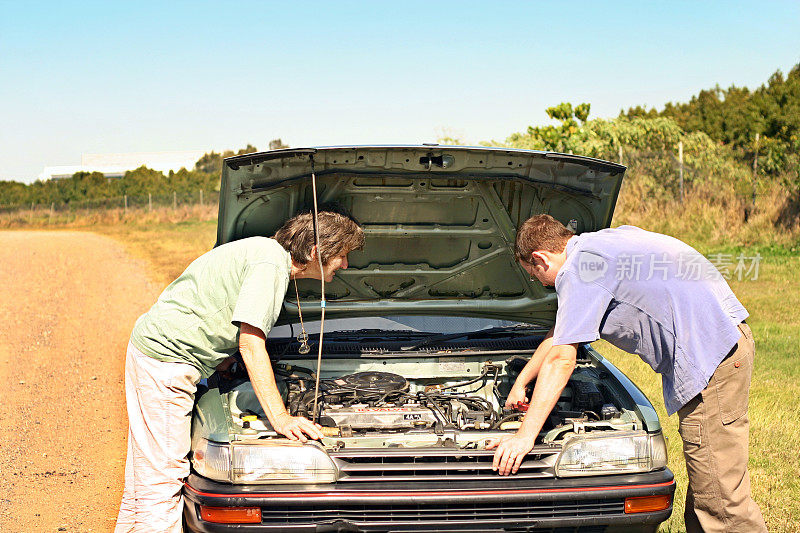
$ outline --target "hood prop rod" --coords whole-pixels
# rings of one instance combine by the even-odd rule
[[[311,167],[311,174],[313,198],[313,225],[316,249],[316,254],[321,275],[321,300],[320,304],[321,310],[317,364],[315,381],[314,404],[312,414],[312,422],[317,422],[319,417],[318,408],[319,389],[321,370],[321,364],[323,344],[323,335],[326,305],[325,294],[325,277],[320,252],[320,247],[317,194],[314,160],[314,156],[312,152],[309,156]]]

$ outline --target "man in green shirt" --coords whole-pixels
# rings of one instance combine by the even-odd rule
[[[152,308],[138,319],[131,336],[126,361],[126,386],[127,408],[130,423],[124,492],[115,532],[181,532],[183,502],[181,494],[182,480],[189,474],[189,462],[191,413],[197,384],[201,378],[210,376],[220,364],[238,351],[242,356],[256,394],[273,429],[290,439],[305,441],[322,437],[320,426],[303,417],[290,417],[278,391],[265,344],[266,337],[278,317],[290,279],[310,278],[331,281],[337,269],[347,268],[347,253],[363,247],[364,233],[357,223],[343,214],[323,210],[318,216],[319,250],[315,245],[314,223],[311,213],[301,214],[287,221],[272,238],[252,237],[221,245],[193,261],[183,274],[166,288]]]

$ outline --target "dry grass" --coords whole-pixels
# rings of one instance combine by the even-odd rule
[[[6,213],[0,214],[0,228],[69,228],[76,229],[89,228],[97,226],[109,226],[165,223],[172,224],[187,221],[216,221],[218,205],[194,205],[181,205],[174,209],[170,207],[156,207],[151,210],[144,208],[138,208],[83,209],[71,211],[56,211],[51,213],[49,209],[25,210],[12,213]]]
[[[150,275],[155,282],[165,286],[178,276],[193,259],[214,246],[216,235],[217,206],[186,205],[177,208],[159,207],[151,210],[140,208],[124,210],[120,208],[57,213],[50,217],[49,211],[25,212],[0,215],[0,228],[58,229],[63,228],[93,231],[115,238],[123,243],[132,255],[147,261],[151,267]]]
[[[797,247],[800,242],[800,218],[795,201],[785,189],[777,185],[765,186],[757,196],[755,210],[751,209],[751,201],[728,185],[699,185],[688,189],[684,202],[670,198],[653,198],[646,186],[634,176],[632,180],[625,180],[620,196],[614,218],[613,226],[628,224],[677,237],[697,248],[710,248],[737,246]]]
[[[216,219],[212,220],[184,220],[176,223],[158,222],[151,223],[139,222],[130,224],[94,226],[89,229],[116,239],[123,243],[132,255],[145,260],[149,263],[153,281],[165,286],[179,276],[188,265],[200,255],[213,247],[216,240]]]

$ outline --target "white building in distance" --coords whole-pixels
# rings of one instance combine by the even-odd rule
[[[178,172],[182,167],[190,170],[194,168],[196,162],[206,153],[211,150],[192,150],[190,151],[175,151],[105,154],[83,154],[80,165],[49,166],[44,168],[43,172],[38,176],[40,180],[61,179],[72,177],[76,172],[101,172],[108,178],[119,178],[124,176],[125,172],[133,170],[142,166],[168,174],[170,170]]]

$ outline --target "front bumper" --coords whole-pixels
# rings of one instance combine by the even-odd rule
[[[671,515],[675,484],[672,472],[666,469],[644,474],[590,477],[586,478],[517,480],[512,475],[490,483],[449,482],[433,483],[406,482],[291,486],[237,485],[217,483],[192,473],[183,488],[186,501],[184,513],[188,529],[195,532],[277,532],[290,533],[423,531],[544,532],[558,527],[570,532],[602,532],[611,533],[656,531],[659,524]],[[260,507],[261,524],[216,524],[200,519],[200,505],[215,507]],[[671,506],[663,511],[625,514],[625,498],[668,494]]]

